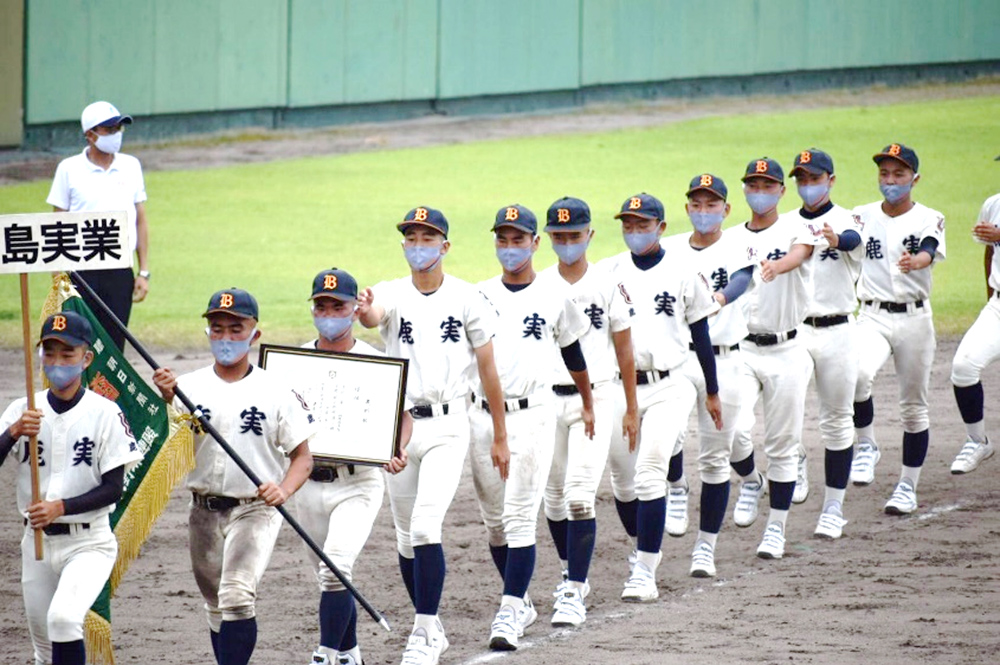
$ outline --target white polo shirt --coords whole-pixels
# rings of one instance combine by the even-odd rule
[[[120,153],[116,154],[109,168],[105,170],[87,159],[88,147],[79,154],[65,159],[58,165],[49,194],[46,200],[50,205],[73,212],[84,211],[104,211],[125,210],[129,215],[130,250],[134,253],[137,243],[136,218],[136,204],[146,201],[147,197],[140,162],[135,157]]]

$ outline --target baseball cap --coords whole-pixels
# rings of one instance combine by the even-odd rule
[[[694,177],[691,181],[686,196],[689,198],[695,191],[708,191],[714,193],[724,201],[727,199],[728,190],[723,180],[712,174],[706,173]]]
[[[358,293],[358,285],[354,277],[344,270],[334,267],[317,274],[313,281],[311,301],[321,297],[331,297],[341,300],[356,300]]]
[[[259,320],[259,311],[257,302],[251,294],[244,290],[233,287],[215,293],[211,297],[203,317],[216,313],[228,313],[239,317]]]
[[[665,217],[663,204],[655,197],[646,193],[639,193],[625,200],[619,213],[615,215],[615,219],[620,219],[625,216],[634,216],[647,219],[653,219],[662,221]]]
[[[775,160],[765,156],[758,159],[752,160],[748,163],[745,174],[741,180],[745,182],[752,177],[761,177],[773,180],[783,184],[784,180],[784,173],[779,163]]]
[[[128,124],[132,124],[133,120],[131,116],[127,115],[122,115],[115,106],[105,101],[98,101],[87,106],[83,111],[81,115],[81,125],[84,132],[89,130],[98,125],[113,126],[121,123]]]
[[[85,346],[90,346],[94,337],[92,326],[85,317],[73,311],[63,311],[51,315],[46,319],[42,326],[39,343],[49,339],[54,339],[74,347]]]
[[[404,218],[405,219],[396,226],[400,232],[405,234],[409,227],[417,225],[430,227],[440,232],[447,238],[449,226],[447,221],[442,212],[435,209],[427,207],[418,207],[409,211]]]
[[[812,174],[818,175],[823,173],[834,174],[834,167],[832,158],[824,151],[814,148],[810,148],[800,152],[796,157],[794,161],[794,165],[789,175],[794,177],[798,171],[802,170]]]
[[[514,204],[500,209],[497,213],[492,230],[495,231],[499,228],[507,226],[529,233],[533,235],[537,234],[537,219],[534,213],[530,210],[518,204]]]
[[[878,153],[873,156],[873,161],[878,164],[883,160],[889,158],[895,159],[902,162],[912,169],[915,173],[919,172],[919,160],[915,151],[911,148],[903,144],[894,143],[885,147]]]
[[[544,229],[546,232],[562,230],[574,231],[579,230],[590,224],[591,220],[591,213],[588,205],[580,199],[571,197],[564,197],[552,203],[547,212],[547,223]]]

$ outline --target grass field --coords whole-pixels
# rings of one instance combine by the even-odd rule
[[[200,314],[212,291],[236,284],[257,295],[268,341],[292,342],[313,334],[306,302],[313,274],[332,265],[348,269],[365,285],[407,273],[395,225],[409,208],[422,204],[440,208],[451,222],[453,246],[445,270],[472,282],[498,273],[489,229],[496,209],[512,202],[523,203],[541,216],[551,202],[564,195],[579,196],[591,204],[597,233],[588,256],[595,260],[625,250],[613,217],[624,199],[641,190],[657,195],[666,205],[669,234],[690,228],[682,209],[687,182],[694,174],[708,170],[728,181],[733,212],[726,226],[744,221],[749,215],[738,181],[748,160],[768,154],[789,168],[797,151],[814,145],[832,154],[838,171],[833,200],[847,207],[879,199],[872,155],[889,142],[904,142],[916,148],[923,168],[915,199],[944,213],[948,221],[947,260],[935,268],[934,306],[939,333],[960,334],[972,322],[984,299],[982,252],[969,233],[983,199],[998,191],[1000,128],[995,123],[1000,97],[980,97],[913,104],[707,118],[653,128],[580,135],[564,135],[294,160],[216,169],[146,173],[152,238],[151,269],[154,274],[150,299],[133,311],[132,328],[142,340],[161,346],[186,347],[203,343]],[[48,180],[0,189],[0,214],[45,211]],[[20,336],[17,278],[3,275],[0,279],[0,345],[17,346]],[[37,308],[50,280],[46,274],[31,279],[33,304]],[[544,241],[535,268],[552,264],[556,258]],[[801,203],[791,185],[779,210],[791,210]]]

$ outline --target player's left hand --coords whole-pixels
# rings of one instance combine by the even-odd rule
[[[639,426],[639,417],[637,409],[627,410],[623,417],[622,425],[624,438],[628,441],[628,448],[630,454],[635,452],[637,446]]]
[[[828,223],[824,223],[822,233],[831,248],[836,249],[839,245],[839,234],[835,233]]]
[[[722,430],[723,426],[722,410],[721,401],[717,393],[715,394],[708,394],[706,397],[706,408],[713,421],[717,430]]]
[[[53,523],[55,519],[64,515],[64,506],[62,500],[50,501],[45,500],[35,503],[28,506],[28,517],[30,525],[35,529],[40,529]]]
[[[491,456],[494,468],[496,468],[500,474],[502,480],[506,481],[509,473],[510,457],[510,451],[506,440],[506,436],[494,436],[494,441],[491,447]]]
[[[923,269],[930,265],[931,261],[930,256],[927,252],[919,252],[915,254],[904,252],[897,265],[901,273],[905,274],[912,271]]]
[[[972,233],[975,239],[981,242],[989,244],[1000,242],[1000,227],[995,226],[991,223],[981,221],[973,227]]]
[[[277,483],[270,481],[259,486],[257,494],[261,497],[268,506],[278,506],[284,504],[287,500],[289,496]]]
[[[393,457],[388,464],[383,465],[383,468],[387,473],[395,475],[401,471],[406,467],[408,456],[405,449],[401,449],[398,455]]]
[[[585,434],[587,438],[593,440],[595,433],[595,416],[592,406],[591,408],[583,407],[581,417],[584,427]]]
[[[134,281],[134,285],[132,297],[132,301],[136,303],[144,301],[149,290],[149,280],[144,277],[136,276]]]
[[[773,281],[777,274],[774,268],[772,260],[763,260],[760,264],[760,274],[762,279],[765,283]]]

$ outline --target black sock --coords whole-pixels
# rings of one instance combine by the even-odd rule
[[[734,462],[731,462],[731,466],[741,478],[746,479],[755,471],[754,453],[751,451],[750,455],[746,458],[742,460]]]
[[[673,483],[679,481],[683,476],[684,469],[683,464],[683,451],[681,451],[671,457],[669,461],[667,480],[668,482]]]
[[[53,665],[86,665],[86,656],[84,643],[83,639],[69,642],[51,642]]]
[[[257,637],[257,626],[255,618],[250,618],[233,621],[223,621],[219,633],[219,665],[247,665],[254,650]]]
[[[872,396],[862,402],[854,402],[854,424],[855,428],[859,428],[866,427],[872,424],[874,417],[874,409]]]
[[[925,430],[915,433],[903,432],[903,447],[902,464],[907,467],[918,468],[923,465],[929,445],[929,430]]]
[[[770,495],[770,508],[778,510],[789,510],[792,502],[792,497],[794,493],[795,481],[787,482],[779,482],[768,479],[768,484]]]
[[[971,386],[965,387],[953,386],[955,396],[958,407],[964,423],[968,424],[977,423],[983,420],[984,416],[984,393],[982,383],[979,382]]]
[[[730,482],[716,483],[703,483],[701,491],[700,506],[700,530],[709,533],[718,534],[723,523],[728,503],[730,487]]]
[[[547,519],[548,527],[560,560],[564,561],[568,560],[567,548],[568,532],[568,520],[553,520]]]
[[[508,550],[508,545],[495,546],[491,545],[489,546],[491,557],[502,579],[505,575],[507,562]]]
[[[620,520],[629,536],[635,538],[638,534],[637,523],[638,499],[627,502],[619,501],[616,497],[615,504]]]
[[[846,489],[848,483],[853,457],[854,448],[851,446],[843,450],[825,450],[824,462],[826,486],[841,490]]]

